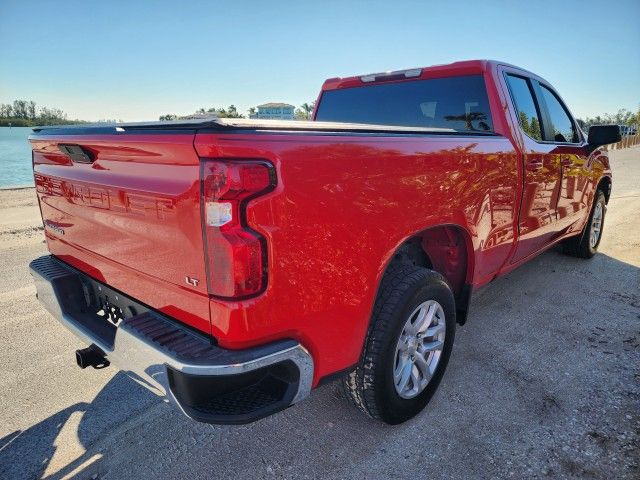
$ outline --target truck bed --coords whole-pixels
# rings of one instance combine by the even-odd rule
[[[409,127],[403,126],[330,122],[277,120],[230,118],[207,117],[201,119],[103,124],[105,123],[58,126],[36,127],[32,130],[38,135],[77,135],[129,133],[147,131],[193,131],[201,129],[223,131],[246,130],[309,132],[360,133],[367,134],[394,134],[471,135],[496,136],[494,132],[481,132],[457,131],[453,129],[439,128]]]

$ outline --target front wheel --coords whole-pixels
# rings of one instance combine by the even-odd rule
[[[390,424],[397,424],[412,418],[424,408],[434,393],[443,375],[452,350],[456,325],[454,296],[445,279],[437,272],[410,265],[404,265],[393,269],[385,275],[376,301],[369,331],[359,365],[343,381],[344,388],[356,406],[372,417]]]
[[[593,205],[587,222],[580,235],[566,240],[564,244],[564,249],[565,253],[582,258],[590,258],[594,256],[600,243],[602,235],[606,210],[606,199],[602,190],[597,190]]]

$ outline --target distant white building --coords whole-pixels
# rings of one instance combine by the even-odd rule
[[[294,113],[295,107],[292,105],[284,103],[268,103],[257,106],[257,113],[250,115],[250,118],[263,119],[271,119],[292,120],[295,118]]]

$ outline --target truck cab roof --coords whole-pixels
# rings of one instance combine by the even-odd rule
[[[451,76],[452,74],[459,75],[465,75],[482,74],[487,71],[495,69],[498,65],[503,65],[518,69],[530,76],[535,76],[533,73],[514,65],[501,61],[495,60],[479,59],[461,61],[445,64],[434,65],[425,67],[418,67],[394,71],[374,73],[345,77],[338,77],[325,80],[322,87],[322,91],[361,86],[368,84],[386,81],[396,81],[437,78]]]

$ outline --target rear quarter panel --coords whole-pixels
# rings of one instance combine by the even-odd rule
[[[264,235],[268,242],[269,281],[267,291],[254,299],[232,303],[211,299],[212,332],[224,347],[240,348],[281,337],[294,337],[310,349],[316,362],[316,379],[353,365],[358,359],[381,277],[393,253],[404,240],[432,226],[446,224],[457,225],[464,229],[474,253],[467,282],[471,283],[498,270],[510,253],[514,240],[514,224],[518,202],[518,159],[509,140],[501,136],[469,137],[400,136],[249,133],[201,133],[196,136],[195,146],[200,157],[221,158],[265,159],[275,164],[279,184],[273,192],[249,203],[247,219],[250,226]]]

